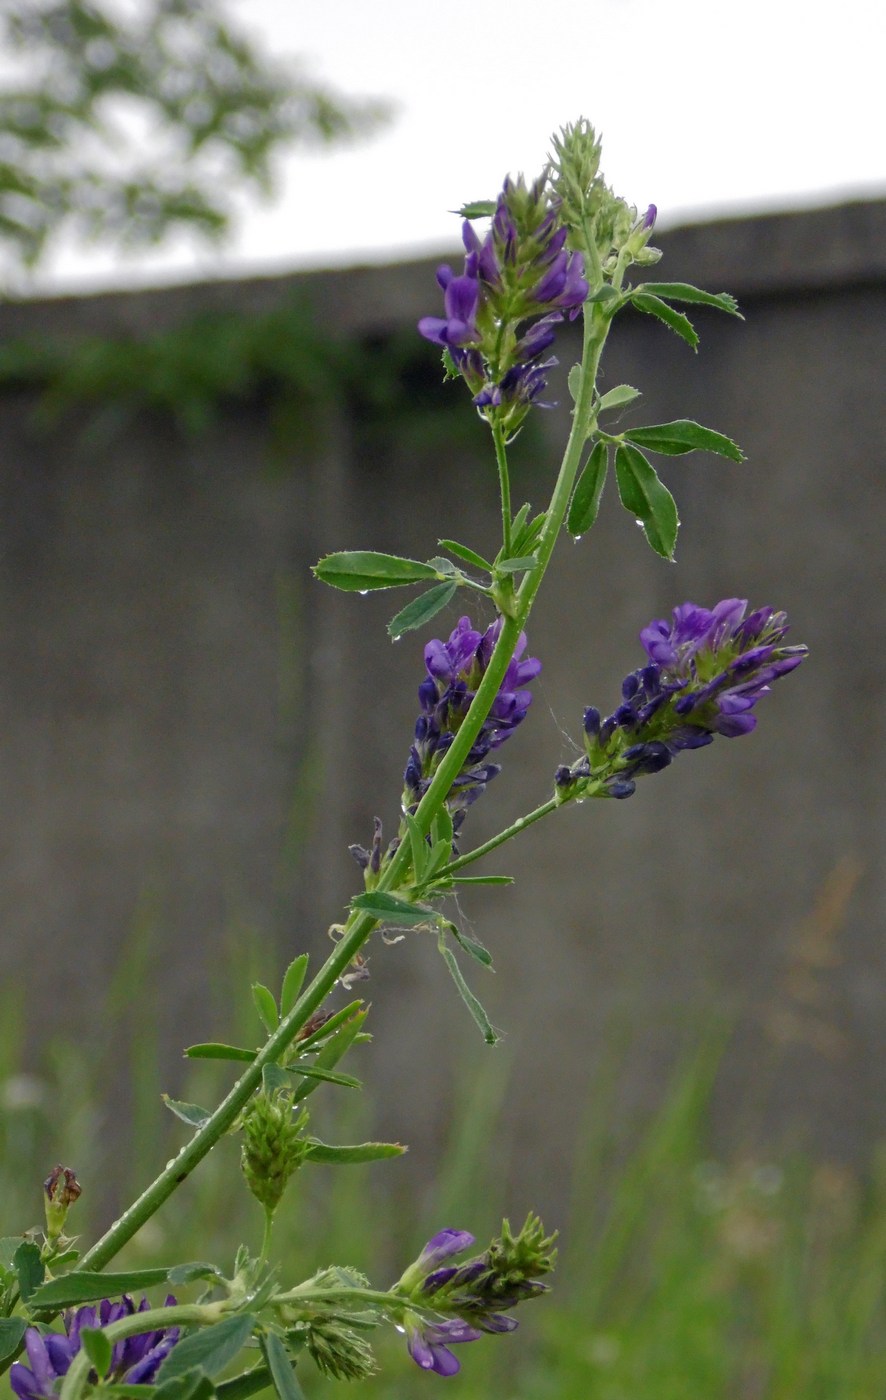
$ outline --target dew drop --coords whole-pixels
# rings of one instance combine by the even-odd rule
[[[358,590],[360,596],[367,596],[369,591],[368,589],[361,589],[363,590]]]
[[[524,825],[524,819],[521,817],[514,822],[514,826],[517,828],[522,828]]]
[[[582,535],[575,535],[573,537],[573,541],[576,545],[580,542],[583,537]]]
[[[392,637],[392,642],[399,642],[402,638],[402,634],[398,634]]]

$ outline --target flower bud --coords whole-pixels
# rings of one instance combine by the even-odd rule
[[[268,1212],[273,1212],[278,1205],[289,1179],[301,1164],[307,1148],[301,1133],[309,1120],[305,1110],[293,1118],[291,1103],[287,1095],[262,1091],[256,1095],[245,1112],[242,1125],[244,1138],[241,1153],[241,1169],[250,1191]]]

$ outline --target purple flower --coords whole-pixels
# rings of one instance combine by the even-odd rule
[[[587,755],[572,767],[562,766],[555,774],[555,786],[564,799],[582,794],[622,798],[632,795],[637,777],[662,770],[680,752],[710,744],[716,735],[734,738],[752,732],[758,719],[752,710],[777,679],[795,669],[807,656],[807,647],[782,645],[788,630],[787,615],[765,606],[746,616],[747,600],[729,597],[710,610],[688,602],[674,609],[670,620],[656,619],[641,631],[640,638],[650,662],[624,679],[621,703],[605,721],[593,706],[585,711],[584,722]]]
[[[116,1304],[105,1298],[97,1307],[85,1306],[64,1315],[65,1334],[44,1332],[31,1326],[25,1332],[25,1348],[29,1365],[17,1361],[10,1369],[10,1384],[18,1400],[56,1400],[58,1390],[57,1381],[66,1374],[81,1346],[80,1335],[83,1328],[105,1327],[118,1320],[147,1310],[151,1305],[144,1298],[137,1310],[130,1296],[125,1296]],[[154,1379],[161,1363],[180,1337],[178,1328],[152,1330],[117,1342],[113,1347],[111,1366],[106,1378],[116,1382],[149,1383]],[[171,1294],[166,1300],[165,1306],[173,1306],[177,1300]]]
[[[473,627],[468,617],[462,617],[446,642],[432,639],[425,648],[426,677],[418,689],[421,712],[415,726],[415,738],[404,773],[403,806],[412,812],[424,794],[463,721],[488,665],[502,625],[499,619],[482,633]],[[446,800],[457,834],[468,808],[500,770],[499,764],[487,761],[490,752],[501,747],[525,717],[533,698],[526,685],[540,673],[541,661],[524,655],[527,644],[525,634],[521,634],[497,695]]]
[[[514,1331],[519,1323],[502,1311],[547,1291],[548,1285],[539,1280],[554,1267],[556,1252],[553,1248],[555,1236],[545,1237],[541,1222],[531,1215],[517,1237],[512,1234],[507,1222],[503,1222],[502,1233],[483,1253],[462,1263],[436,1267],[474,1242],[469,1233],[447,1229],[436,1234],[391,1291],[407,1295],[411,1304],[402,1316],[409,1352],[419,1366],[442,1375],[456,1374],[460,1364],[449,1348],[453,1344],[476,1340],[483,1334],[502,1334]]]
[[[447,264],[438,269],[437,279],[444,292],[445,317],[423,317],[417,328],[424,337],[446,348],[471,390],[477,409],[513,436],[532,404],[542,406],[547,372],[557,361],[540,358],[553,340],[553,326],[566,315],[576,317],[589,292],[581,253],[566,250],[567,230],[560,217],[560,204],[547,190],[545,175],[528,188],[522,179],[505,181],[487,235],[482,241],[469,220],[464,221],[462,235],[466,253],[463,275],[457,277]],[[525,322],[540,319],[537,324],[520,331]]]
[[[457,1317],[437,1323],[423,1322],[413,1314],[406,1321],[407,1347],[412,1358],[421,1368],[445,1376],[455,1375],[460,1369],[460,1362],[450,1349],[451,1345],[478,1340],[484,1333]]]

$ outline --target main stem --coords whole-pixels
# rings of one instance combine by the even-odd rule
[[[571,430],[536,552],[536,564],[526,574],[516,594],[514,616],[503,617],[498,640],[468,713],[439,766],[414,815],[420,829],[425,836],[450,791],[493,704],[547,568],[564,519],[584,446],[592,426],[596,375],[610,322],[594,304],[585,307],[582,377]],[[261,1082],[263,1066],[277,1062],[330,992],[369,937],[378,920],[357,911],[350,916],[335,950],[216,1110],[164,1170],[79,1261],[78,1269],[102,1270],[184,1180],[230,1128]],[[410,863],[409,843],[403,842],[384,871],[377,888],[388,891],[400,883]]]

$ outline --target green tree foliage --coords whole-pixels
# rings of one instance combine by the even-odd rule
[[[232,217],[231,191],[249,185],[267,196],[273,185],[273,158],[282,147],[297,142],[329,143],[367,132],[386,115],[383,103],[346,99],[308,79],[296,64],[271,57],[224,15],[217,0],[139,0],[125,10],[114,0],[0,0],[0,42],[5,60],[0,78],[0,244],[12,266],[31,270],[63,231],[81,241],[98,241],[132,249],[155,244],[182,228],[214,240],[226,232]]]

